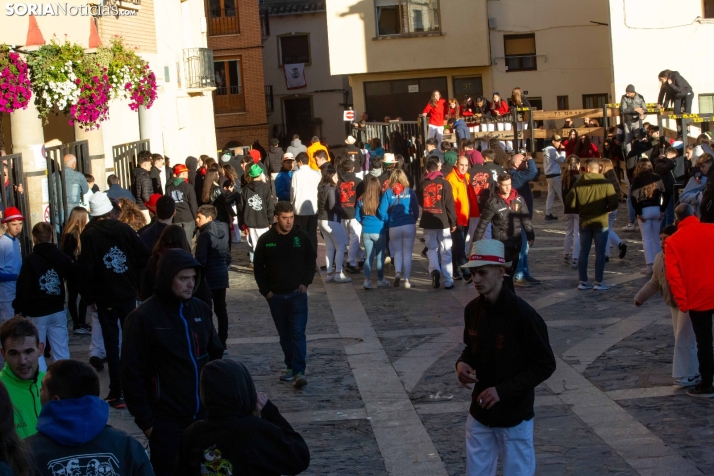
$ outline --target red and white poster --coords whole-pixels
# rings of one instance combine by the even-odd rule
[[[307,86],[304,71],[304,63],[299,63],[295,64],[285,64],[284,67],[286,83],[287,89],[295,89],[302,88]]]

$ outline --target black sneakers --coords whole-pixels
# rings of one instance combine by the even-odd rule
[[[618,245],[619,251],[619,258],[623,260],[626,255],[627,251],[627,245],[623,242],[622,242]]]
[[[558,217],[553,216],[552,214],[549,214],[545,216],[545,221],[553,221],[558,220]]]
[[[705,398],[714,398],[714,386],[704,387],[700,384],[698,384],[693,389],[686,391],[687,395],[694,397]]]
[[[104,369],[104,365],[102,359],[96,356],[91,356],[89,360],[90,365],[97,371],[101,371]]]
[[[440,286],[440,275],[439,271],[435,270],[431,272],[432,280],[432,287],[437,290]]]

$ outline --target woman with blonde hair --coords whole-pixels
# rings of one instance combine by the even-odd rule
[[[424,117],[429,116],[429,123],[428,127],[429,131],[428,136],[430,138],[435,138],[437,142],[437,148],[439,148],[442,139],[444,128],[444,121],[448,111],[447,107],[448,107],[446,100],[442,98],[440,93],[437,89],[432,92],[431,99],[424,109],[422,115]]]
[[[578,258],[580,251],[579,218],[578,211],[569,209],[564,203],[564,212],[566,219],[566,234],[564,242],[564,260],[566,264],[571,264],[573,268],[578,268]],[[579,177],[580,171],[580,158],[575,155],[569,155],[566,159],[561,176],[562,197],[566,197]]]
[[[608,217],[609,221],[609,242],[605,250],[606,261],[609,261],[610,251],[611,246],[617,247],[619,250],[619,258],[622,259],[625,257],[627,250],[627,246],[619,237],[614,229],[614,225],[617,215],[617,210],[612,210]],[[599,160],[600,169],[600,173],[613,184],[617,197],[621,197],[621,190],[619,180],[613,166],[613,162],[609,159],[604,158]]]
[[[119,198],[119,207],[121,210],[118,220],[130,226],[135,232],[147,224],[146,219],[139,209],[136,204],[129,199],[125,198]]]
[[[60,250],[71,258],[74,263],[77,262],[81,253],[81,246],[80,237],[84,229],[88,222],[89,217],[86,209],[82,207],[74,207],[71,211],[70,215],[64,227],[60,241]],[[79,294],[79,289],[75,280],[67,281],[68,306],[68,310],[73,323],[73,333],[80,335],[89,335],[91,332],[91,327],[86,324],[87,303]]]
[[[419,216],[419,208],[415,192],[411,189],[406,175],[402,169],[396,169],[392,173],[387,184],[387,189],[380,200],[379,212],[381,216],[386,216],[388,221],[390,248],[395,268],[395,276],[392,286],[399,287],[403,270],[404,286],[408,289],[414,286],[410,283],[413,247],[416,236],[416,222]]]
[[[640,222],[640,229],[642,237],[646,264],[643,274],[652,275],[655,256],[661,251],[659,240],[659,233],[662,216],[668,205],[669,197],[665,192],[665,188],[660,176],[654,173],[651,161],[647,159],[641,159],[637,164],[634,174],[634,178],[631,185],[632,189],[630,199],[636,213],[637,218]]]
[[[364,280],[363,287],[368,290],[372,289],[371,274],[373,259],[377,258],[377,273],[378,279],[377,286],[382,287],[387,287],[391,284],[384,279],[384,268],[386,241],[386,221],[388,217],[379,213],[379,209],[381,193],[381,185],[379,179],[370,174],[365,180],[366,184],[363,194],[356,203],[355,218],[362,226],[362,239],[365,249],[366,258],[364,264]]]

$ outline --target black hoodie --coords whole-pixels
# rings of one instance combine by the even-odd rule
[[[185,161],[185,164],[189,171],[188,176],[189,184],[194,187],[195,182],[195,178],[198,166],[198,159],[192,156],[188,156]],[[168,179],[167,182],[171,182]]]
[[[282,168],[282,162],[284,153],[283,149],[278,146],[271,146],[270,150],[265,159],[265,165],[267,169],[267,174],[279,173]]]
[[[170,196],[174,199],[175,203],[176,212],[173,219],[173,223],[180,223],[195,222],[198,206],[195,192],[193,187],[182,178],[175,177],[166,185],[166,195]]]
[[[200,282],[203,271],[201,265],[188,253],[179,249],[166,249],[159,260],[154,294],[127,317],[123,330],[121,377],[127,407],[142,431],[153,427],[155,418],[184,422],[204,418],[204,410],[199,397],[199,375],[204,366],[211,360],[220,359],[223,354],[223,348],[213,324],[211,311],[206,304],[194,297],[184,302],[173,294],[171,287],[174,276],[183,269],[195,268]]]
[[[346,219],[355,219],[355,209],[356,201],[361,197],[364,192],[364,182],[352,172],[341,174],[340,180],[337,184],[340,203],[343,211],[343,217]]]
[[[196,241],[195,258],[204,267],[206,279],[211,290],[225,289],[229,287],[228,268],[231,262],[231,258],[229,246],[229,232],[227,224],[216,220],[212,220],[201,227]]]
[[[451,184],[446,181],[441,173],[435,171],[427,174],[424,178],[421,183],[420,191],[417,195],[419,203],[422,207],[422,214],[420,222],[420,227],[424,229],[438,229],[443,230],[457,225],[455,207]]]
[[[270,188],[267,184],[260,181],[254,181],[249,183],[240,190],[241,200],[237,203],[238,219],[239,224],[244,225],[249,228],[268,228],[273,221],[274,211],[274,202],[271,196],[271,192]]]
[[[88,304],[96,303],[104,307],[111,307],[121,302],[134,299],[139,295],[139,272],[145,265],[150,255],[149,251],[133,229],[127,225],[116,220],[108,218],[100,220],[91,220],[80,236],[82,253],[79,258],[80,293]]]
[[[31,254],[24,258],[17,282],[17,291],[13,306],[16,312],[28,317],[38,317],[50,315],[64,310],[65,295],[64,282],[69,280],[74,281],[76,277],[75,265],[70,257],[59,250],[55,243],[36,243]]]
[[[295,475],[307,470],[310,460],[309,450],[304,440],[291,426],[279,412],[276,406],[269,400],[258,416],[254,412],[256,405],[256,390],[251,376],[243,365],[230,359],[209,363],[201,374],[201,399],[208,412],[207,419],[193,424],[182,435],[178,460],[174,474],[178,476],[198,476],[206,474],[232,474],[246,476],[264,476]]]
[[[165,183],[162,183],[161,178],[161,172],[159,168],[152,166],[152,167],[149,173],[149,176],[152,182],[153,193],[157,193],[163,195],[164,191]],[[171,178],[171,174],[166,175],[167,181]]]
[[[136,200],[137,205],[140,210],[147,210],[144,203],[149,201],[150,197],[153,192],[153,185],[149,173],[141,167],[136,167],[132,173],[133,177],[132,192]]]

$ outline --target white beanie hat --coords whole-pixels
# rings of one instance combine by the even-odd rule
[[[111,212],[113,210],[113,206],[110,200],[107,196],[105,192],[96,192],[91,196],[89,200],[90,212],[91,216],[95,217],[104,215]]]

